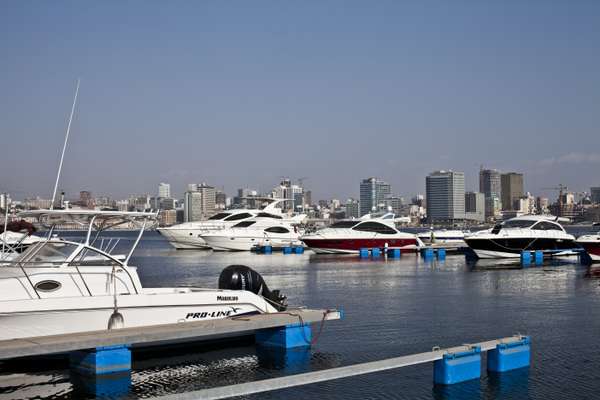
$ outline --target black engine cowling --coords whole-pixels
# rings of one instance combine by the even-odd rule
[[[261,296],[268,300],[278,311],[284,311],[287,307],[287,297],[283,295],[277,290],[271,291],[260,274],[247,266],[241,265],[231,265],[224,268],[219,277],[218,286],[219,289],[234,290],[245,290]]]

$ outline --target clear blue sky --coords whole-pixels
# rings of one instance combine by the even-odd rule
[[[170,182],[179,195],[187,182],[205,182],[233,191],[247,185],[266,191],[282,176],[309,177],[306,183],[317,198],[357,196],[359,179],[376,175],[392,183],[394,192],[408,196],[424,190],[424,175],[439,168],[465,171],[468,189],[476,189],[479,165],[525,172],[526,189],[537,193],[542,187],[564,183],[579,191],[600,183],[600,1],[475,1],[443,1],[231,1],[157,2],[146,1],[0,2],[0,135],[2,146],[0,189],[21,197],[30,193],[50,197],[76,78],[83,80],[61,187],[71,195],[83,188],[120,197],[130,193],[154,193],[160,181]]]

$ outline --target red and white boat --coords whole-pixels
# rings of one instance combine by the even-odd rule
[[[593,263],[600,262],[600,232],[594,235],[584,235],[577,238],[577,243],[583,247],[589,255]]]
[[[419,240],[415,234],[402,232],[395,228],[394,219],[374,218],[376,219],[358,220],[346,220],[335,223],[328,227],[311,234],[304,235],[300,238],[307,246],[317,253],[355,253],[362,248],[377,248],[400,249],[404,251],[415,251],[424,244]]]

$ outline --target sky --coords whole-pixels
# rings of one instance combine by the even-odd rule
[[[556,195],[542,188],[564,184],[580,192],[600,183],[600,2],[595,0],[419,1],[105,1],[6,1],[0,3],[0,132],[3,154],[0,158],[0,189],[20,198],[34,194],[50,199],[77,77],[82,81],[59,188],[72,197],[83,189],[120,198],[132,193],[155,193],[159,182],[170,182],[175,197],[181,197],[187,183],[207,182],[233,195],[239,186],[268,191],[284,176],[305,179],[305,188],[313,190],[313,199],[358,197],[359,180],[375,175],[391,183],[393,192],[407,197],[424,192],[426,174],[443,168],[466,172],[467,190],[477,190],[479,166],[525,173],[525,189],[536,194]]]

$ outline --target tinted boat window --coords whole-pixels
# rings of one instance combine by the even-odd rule
[[[357,224],[359,222],[357,221],[340,221],[331,225],[330,228],[351,228]]]
[[[384,224],[376,222],[363,222],[352,229],[358,231],[372,232],[380,234],[395,234],[396,230]]]
[[[555,230],[562,231],[562,229],[557,225],[551,222],[542,221],[533,226],[532,229],[537,230]]]
[[[529,228],[533,223],[533,221],[529,220],[508,220],[502,224],[502,229],[509,228]]]
[[[240,214],[235,214],[230,216],[225,219],[225,221],[234,221],[243,219],[248,218],[253,216],[249,213],[238,213]]]
[[[286,228],[276,226],[278,227],[271,227],[264,230],[265,232],[274,233],[289,233],[289,230]]]
[[[209,220],[219,220],[223,219],[228,216],[232,214],[230,213],[218,213],[209,218]]]
[[[232,228],[243,228],[248,227],[254,224],[255,224],[256,221],[242,221],[232,226]]]
[[[264,212],[262,212],[257,214],[257,217],[271,218],[276,219],[283,219],[281,218],[283,217],[279,216]]]

